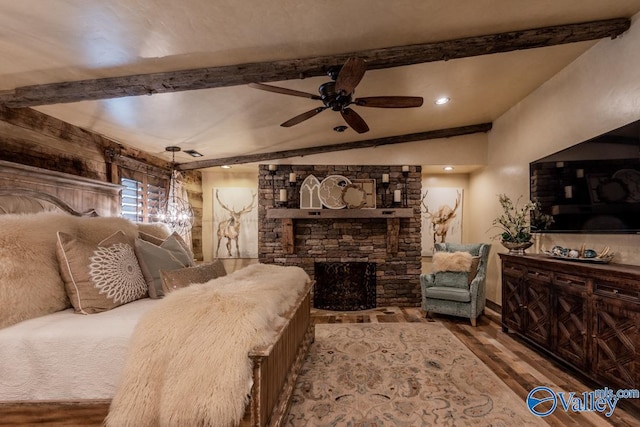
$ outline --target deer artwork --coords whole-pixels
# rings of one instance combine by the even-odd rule
[[[216,256],[217,258],[220,249],[220,245],[223,239],[226,239],[226,246],[229,257],[232,257],[232,241],[235,242],[236,257],[240,257],[240,251],[238,242],[240,234],[241,219],[243,214],[250,212],[254,207],[257,193],[252,193],[252,199],[250,204],[238,210],[231,209],[220,200],[218,190],[216,190],[216,198],[221,207],[228,212],[229,217],[226,219],[219,222],[217,230],[217,237],[218,241],[216,251]]]
[[[435,212],[431,212],[425,201],[428,191],[426,191],[422,198],[421,203],[425,210],[425,217],[431,221],[433,236],[433,240],[434,246],[438,241],[441,243],[445,243],[447,234],[451,223],[456,214],[456,212],[460,204],[461,194],[458,190],[454,208],[452,208],[448,205],[441,205]]]

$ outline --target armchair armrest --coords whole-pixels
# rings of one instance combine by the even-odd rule
[[[469,289],[473,299],[475,296],[476,298],[479,293],[480,289],[481,286],[485,286],[485,275],[481,273],[478,273],[471,283]]]
[[[435,281],[435,275],[432,273],[424,273],[420,275],[420,281],[423,289],[430,287],[436,286]]]

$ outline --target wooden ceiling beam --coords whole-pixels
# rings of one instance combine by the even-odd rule
[[[625,18],[612,19],[484,35],[437,42],[377,49],[320,57],[243,64],[95,79],[27,86],[0,92],[0,103],[12,108],[144,95],[240,85],[256,82],[270,82],[326,75],[329,68],[343,64],[351,55],[366,59],[368,69],[379,69],[498,53],[600,39],[608,37],[615,38],[630,27],[630,19]]]
[[[190,170],[227,165],[253,163],[279,159],[305,156],[347,150],[367,148],[411,142],[444,138],[466,135],[475,133],[488,132],[492,127],[492,123],[482,123],[473,125],[422,132],[410,134],[379,138],[335,144],[272,152],[223,158],[196,161],[178,164],[176,169],[183,170]]]

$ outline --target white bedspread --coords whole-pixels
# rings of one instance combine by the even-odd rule
[[[125,362],[129,340],[140,317],[159,301],[146,298],[124,305],[110,311],[88,315],[74,314],[71,309],[23,322],[0,330],[0,402],[7,401],[112,399]]]

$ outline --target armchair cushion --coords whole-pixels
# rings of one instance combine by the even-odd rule
[[[435,273],[435,282],[438,286],[443,287],[455,288],[466,289],[468,290],[469,286],[468,278],[469,276],[468,272],[462,272],[443,271]]]
[[[424,296],[428,298],[460,302],[465,302],[467,303],[471,301],[471,295],[469,290],[460,288],[452,287],[447,287],[438,286],[434,287],[430,287],[424,290]]]

